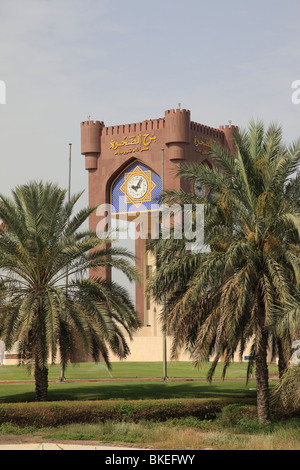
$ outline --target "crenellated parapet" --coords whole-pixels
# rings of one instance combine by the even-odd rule
[[[101,167],[107,160],[111,164],[117,165],[118,161],[112,162],[111,157],[127,158],[134,157],[147,161],[150,157],[155,160],[161,149],[166,148],[165,156],[168,161],[202,159],[208,155],[211,142],[218,142],[232,152],[234,151],[233,133],[239,127],[230,125],[221,126],[214,128],[191,120],[190,111],[185,109],[168,109],[163,118],[151,119],[133,123],[110,126],[106,127],[103,121],[86,121],[81,123],[81,152],[85,157],[85,168],[92,171],[100,169],[99,164],[101,157]]]
[[[200,124],[192,121],[191,124],[191,129],[192,131],[200,134],[205,136],[209,138],[217,139],[221,141],[224,139],[224,133],[221,129],[221,125],[219,129]]]
[[[160,130],[165,128],[165,123],[164,119],[154,119],[146,120],[142,122],[128,124],[111,126],[105,127],[102,132],[107,136],[113,136],[125,134],[135,133],[152,132],[150,131]]]

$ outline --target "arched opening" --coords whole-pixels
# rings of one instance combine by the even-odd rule
[[[142,281],[138,285],[133,282],[129,283],[125,275],[120,274],[117,270],[112,270],[112,279],[128,289],[132,294],[132,299],[139,314],[142,325],[151,326],[151,315],[152,307],[151,302],[146,293],[146,288],[147,278],[151,269],[150,260],[145,248],[146,240],[148,238],[153,227],[150,223],[150,214],[159,210],[159,200],[162,190],[162,182],[160,176],[148,165],[137,159],[130,159],[115,172],[108,182],[107,189],[107,200],[111,204],[112,214],[112,227],[115,231],[116,239],[112,246],[127,249],[130,253],[134,254],[136,261],[136,266],[142,276]]]

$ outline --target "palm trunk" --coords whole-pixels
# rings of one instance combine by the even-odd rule
[[[278,339],[277,341],[278,359],[278,366],[279,378],[281,379],[288,366],[288,362],[286,359],[285,355],[284,350],[281,339]]]
[[[35,367],[35,385],[36,401],[46,401],[47,399],[48,383],[48,368],[46,367],[40,368],[38,362],[36,362]]]
[[[61,372],[59,380],[59,382],[64,382],[66,381],[65,376],[65,365],[63,362],[61,365]]]
[[[35,372],[35,383],[36,401],[47,401],[48,382],[47,351],[45,335],[42,309],[40,309],[38,314],[37,319],[34,330],[36,334],[35,335],[34,343],[35,341],[34,350]]]
[[[256,371],[257,404],[257,410],[258,420],[260,421],[269,419],[269,382],[268,371],[267,358],[268,336],[266,332],[264,327],[265,321],[265,314],[264,309],[262,306],[259,313],[259,325],[260,331],[259,338],[255,353]]]

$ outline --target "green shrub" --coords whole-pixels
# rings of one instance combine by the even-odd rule
[[[181,418],[177,418],[171,419],[166,422],[166,425],[171,427],[188,428],[192,428],[201,429],[205,430],[210,422],[212,421],[210,420],[200,420],[199,418],[192,416],[186,416],[188,417]]]
[[[6,423],[14,424],[21,427],[34,426],[39,428],[44,427],[53,427],[66,424],[81,423],[95,423],[112,421],[116,422],[120,422],[124,421],[136,423],[142,421],[164,422],[171,419],[178,419],[192,417],[202,420],[208,420],[215,419],[217,415],[222,410],[222,403],[215,401],[208,402],[199,400],[185,400],[181,401],[173,400],[160,400],[144,401],[116,402],[73,402],[45,403],[34,403],[0,404],[0,425]]]
[[[9,423],[4,423],[0,425],[0,435],[4,435],[11,434],[18,435],[32,433],[36,431],[36,428],[32,427],[32,426],[24,428],[21,428],[15,424]]]
[[[257,415],[257,411],[256,406],[252,405],[231,404],[226,406],[222,409],[220,420],[225,427],[230,427],[238,425],[241,419],[254,419]]]
[[[257,407],[253,405],[232,404],[224,407],[223,408],[218,421],[225,428],[232,428],[236,432],[253,434],[254,433],[270,432],[272,428],[272,423],[269,421],[258,421],[257,414]]]

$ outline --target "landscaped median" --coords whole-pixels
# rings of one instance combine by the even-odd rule
[[[163,400],[121,401],[67,402],[21,403],[10,403],[0,404],[0,425],[7,423],[13,424],[22,427],[30,426],[37,427],[52,427],[69,424],[78,423],[99,423],[109,421],[125,421],[132,422],[147,421],[164,422],[168,420],[190,417],[194,417],[200,420],[213,420],[226,404],[227,406],[231,401],[209,400],[210,401],[200,399],[190,400]]]
[[[112,444],[114,448],[127,446],[148,449],[163,449],[200,450],[204,449],[223,450],[299,450],[299,418],[294,414],[283,415],[283,410],[272,410],[272,422],[258,423],[255,401],[247,399],[236,401],[232,399],[213,400],[197,399],[188,399],[180,400],[170,399],[168,400],[112,401],[88,401],[29,403],[8,403],[0,405],[0,444],[27,443],[77,443],[95,445]]]

